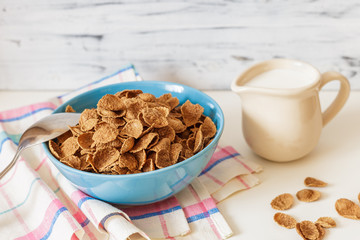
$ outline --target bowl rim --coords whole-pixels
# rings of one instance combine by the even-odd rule
[[[122,82],[103,86],[87,91],[76,96],[66,101],[57,107],[51,114],[60,113],[59,110],[75,99],[93,93],[102,89],[109,88],[121,85],[136,84],[146,84],[167,85],[180,86],[185,89],[189,89],[206,98],[213,104],[216,111],[220,116],[219,128],[210,144],[209,144],[199,152],[188,158],[182,161],[167,167],[148,172],[144,172],[138,173],[117,175],[105,174],[101,174],[89,172],[84,171],[73,168],[61,162],[53,156],[48,147],[48,142],[42,143],[43,148],[47,156],[54,165],[59,165],[67,170],[77,174],[81,174],[83,176],[100,178],[109,179],[123,179],[144,177],[155,174],[159,174],[170,171],[179,167],[186,164],[187,162],[194,161],[199,157],[203,155],[209,150],[216,146],[223,132],[224,128],[225,120],[223,112],[221,108],[217,102],[213,98],[201,91],[192,87],[183,84],[164,81],[159,81],[145,80],[147,81],[142,81]]]

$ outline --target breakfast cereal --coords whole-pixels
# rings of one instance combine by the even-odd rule
[[[78,125],[69,127],[68,131],[57,138],[49,141],[49,148],[52,154],[61,162],[69,166],[80,170],[106,174],[128,174],[151,171],[170,166],[191,157],[209,144],[215,136],[217,130],[213,121],[203,114],[204,108],[198,104],[194,104],[187,100],[183,105],[179,106],[179,100],[168,93],[158,97],[148,93],[144,93],[140,90],[126,90],[113,94],[105,94],[98,102],[96,108],[86,109],[81,113]],[[71,106],[66,106],[66,112],[76,112]]]
[[[326,228],[331,228],[336,227],[336,223],[334,219],[330,217],[320,217],[315,223],[319,224],[321,227]]]
[[[67,106],[66,107],[65,112],[77,112],[69,105]]]
[[[320,224],[316,223],[315,224],[318,230],[319,234],[319,237],[315,240],[322,240],[324,238],[325,234],[325,230]]]
[[[188,127],[193,125],[197,123],[198,119],[200,118],[204,110],[200,105],[195,105],[195,106],[188,100],[180,107],[181,111],[185,125]]]
[[[338,199],[335,204],[335,208],[339,215],[344,216],[342,217],[358,220],[360,220],[360,206],[353,202],[353,201],[343,198],[339,199]]]
[[[316,220],[316,222],[307,221],[307,220],[297,223],[295,219],[292,216],[279,212],[274,215],[274,221],[278,223],[279,225],[290,229],[294,227],[299,235],[305,240],[320,240],[324,238],[326,232],[324,228],[333,228],[337,225],[334,219],[330,217],[321,217]],[[335,205],[336,210],[341,216],[353,219],[360,219],[360,206],[353,202],[347,199],[342,198],[338,200]],[[319,191],[311,189],[304,189],[297,192],[296,195],[297,199],[304,202],[312,202],[318,200],[322,194]],[[285,210],[291,207],[290,203],[292,198],[291,194],[285,193],[275,198],[271,203],[272,207],[279,210]],[[304,184],[309,187],[323,187],[327,186],[327,183],[312,177],[308,177],[304,180]],[[360,203],[360,192],[358,196]],[[286,204],[287,208],[285,206]]]
[[[305,186],[312,187],[323,187],[327,186],[327,183],[312,177],[308,177],[306,178],[305,178],[304,182]]]
[[[276,209],[277,210],[285,210],[290,209],[294,202],[294,199],[292,195],[288,193],[284,193],[274,198],[271,203],[272,208]]]
[[[315,201],[319,199],[321,195],[319,191],[314,190],[310,189],[304,189],[297,192],[296,195],[298,199],[299,200],[305,202],[311,202]]]
[[[325,232],[320,225],[317,225],[310,221],[309,221],[306,220],[296,224],[296,229],[298,233],[303,239],[308,240],[315,240],[322,239],[325,233]]]
[[[295,228],[297,221],[292,216],[282,213],[279,212],[274,215],[274,221],[279,224],[279,225],[289,229]]]

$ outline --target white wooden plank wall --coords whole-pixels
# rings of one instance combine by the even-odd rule
[[[247,67],[259,61],[277,57],[295,58],[312,63],[322,71],[331,70],[339,71],[349,78],[353,89],[360,89],[359,69],[360,63],[360,2],[356,0],[266,0],[234,0],[225,1],[215,0],[161,1],[139,0],[134,1],[60,0],[56,1],[42,0],[0,0],[0,89],[73,89],[112,73],[119,69],[123,64],[133,63],[144,79],[180,82],[201,89],[229,89],[230,82]]]

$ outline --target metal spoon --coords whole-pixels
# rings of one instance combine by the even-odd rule
[[[4,170],[0,172],[0,179],[14,166],[22,151],[27,148],[47,141],[57,137],[69,130],[68,125],[72,126],[78,123],[80,117],[80,113],[56,113],[43,118],[32,125],[23,133],[19,141],[18,147],[14,157]]]

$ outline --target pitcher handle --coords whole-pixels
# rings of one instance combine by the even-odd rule
[[[330,71],[322,74],[320,84],[320,90],[322,89],[324,85],[331,81],[337,80],[340,81],[340,88],[338,93],[335,99],[331,104],[322,114],[323,122],[323,126],[325,126],[328,122],[334,118],[337,113],[341,110],[348,98],[350,93],[350,85],[348,79],[340,73],[332,71]]]

